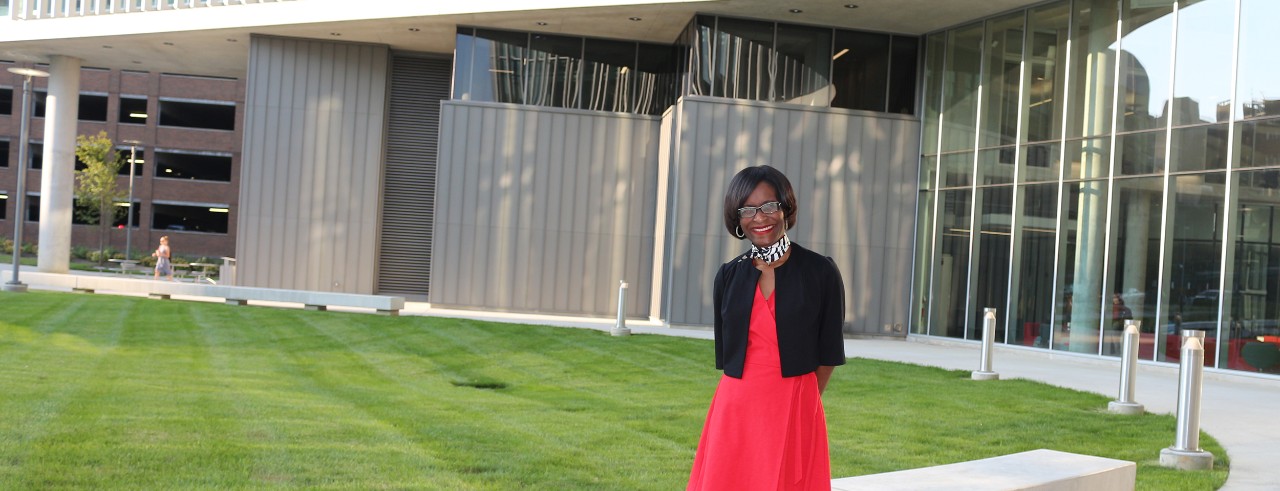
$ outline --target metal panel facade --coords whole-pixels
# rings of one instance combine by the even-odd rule
[[[627,281],[627,315],[644,317],[649,311],[656,209],[659,120],[655,117],[449,100],[442,105],[440,147],[430,301],[435,305],[483,309],[607,316],[615,315],[618,281]]]
[[[846,283],[846,332],[903,335],[892,327],[907,321],[911,264],[919,123],[912,118],[875,113],[759,103],[693,96],[684,98],[668,116],[673,119],[673,151],[662,165],[668,191],[659,197],[660,206],[669,210],[664,264],[657,269],[663,271],[661,309],[655,313],[674,325],[708,325],[712,323],[710,286],[718,265],[747,249],[747,243],[735,240],[725,231],[721,216],[724,191],[733,174],[749,165],[770,164],[782,170],[792,182],[800,207],[797,225],[788,233],[796,242],[834,258]]]
[[[373,294],[376,262],[389,51],[385,46],[254,36],[251,43],[247,87],[237,252],[238,264],[237,281],[239,285]]]

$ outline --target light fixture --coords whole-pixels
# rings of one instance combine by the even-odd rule
[[[107,49],[113,49],[113,46],[109,45],[102,45],[102,48]]]
[[[174,46],[174,44],[175,43],[166,41],[167,42],[163,42],[163,45],[168,46]]]
[[[407,29],[410,31],[413,32],[419,32],[420,30],[420,28],[412,27]]]
[[[644,20],[640,17],[629,17],[629,20],[632,21],[636,22]]]
[[[341,33],[335,32],[330,32],[329,34],[332,36],[341,36]]]
[[[149,116],[145,113],[130,112],[129,115],[132,118],[145,119]]]
[[[12,279],[1,287],[2,291],[13,292],[27,292],[27,286],[21,282],[19,277],[22,240],[23,222],[21,215],[24,209],[23,197],[25,193],[25,186],[29,143],[30,107],[32,92],[33,77],[49,77],[50,73],[37,69],[21,67],[9,67],[6,71],[24,77],[23,83],[19,140],[17,183],[14,220],[15,228],[13,235],[12,270]]]
[[[803,13],[803,10],[799,9],[794,9],[794,8],[789,10],[790,13],[797,14]]]
[[[848,53],[849,49],[848,48],[844,48],[833,56],[831,60],[835,60]]]
[[[212,207],[208,209],[208,211],[218,213],[229,213],[229,209],[227,208],[218,208]]]
[[[534,25],[541,26],[547,26],[548,24],[547,22],[539,21],[534,23],[536,24]]]
[[[850,9],[855,9],[859,7],[858,5],[854,4],[845,4],[844,7]]]
[[[168,168],[164,169],[165,173],[172,173],[172,169]]]

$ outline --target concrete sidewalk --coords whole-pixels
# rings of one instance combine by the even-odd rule
[[[1280,378],[1256,376],[1241,372],[1207,369],[1204,377],[1201,428],[1219,441],[1230,455],[1215,455],[1215,461],[1229,456],[1231,468],[1224,491],[1280,491],[1280,427],[1276,418],[1280,413]],[[1043,382],[1057,386],[1096,393],[1115,399],[1118,394],[1120,369],[1118,360],[1020,347],[997,345],[993,355],[993,369],[1003,379],[1019,378]],[[980,343],[910,335],[907,339],[846,339],[846,352],[849,357],[894,361],[959,370],[978,370]],[[561,316],[534,315],[439,309],[421,302],[406,302],[402,315],[449,317],[591,329],[609,331],[615,320]],[[1175,414],[1178,385],[1178,369],[1176,365],[1141,362],[1138,367],[1135,400],[1149,412]],[[705,339],[712,339],[711,330],[670,328],[651,322],[628,320],[627,325],[633,334],[653,334]],[[218,302],[223,299],[173,296],[175,299]],[[0,266],[0,282],[9,281],[8,267]],[[837,370],[834,377],[857,377],[856,373]],[[1175,434],[1168,435],[1169,446],[1174,444]],[[50,289],[31,283],[31,289]],[[1150,460],[1159,460],[1159,454],[1152,454]]]

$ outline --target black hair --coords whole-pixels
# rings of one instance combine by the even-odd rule
[[[742,207],[749,196],[762,181],[769,184],[776,190],[778,200],[785,215],[786,229],[791,229],[797,221],[798,210],[795,195],[791,185],[786,176],[776,169],[768,165],[761,165],[746,168],[738,172],[732,179],[727,188],[724,200],[723,218],[726,228],[735,238],[739,238],[737,231],[740,223],[738,209]]]

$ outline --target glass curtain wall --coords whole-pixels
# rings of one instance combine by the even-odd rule
[[[913,37],[698,14],[676,42],[687,56],[681,60],[681,93],[740,99],[907,114],[915,114],[919,41]]]
[[[1146,360],[1177,362],[1184,329],[1205,331],[1206,366],[1280,375],[1280,366],[1267,353],[1280,349],[1280,83],[1274,51],[1280,39],[1271,19],[1280,18],[1280,2],[1261,0],[1060,0],[935,32],[924,36],[920,205],[917,251],[912,332],[976,340],[983,307],[999,308],[1001,343],[1103,356],[1119,356],[1125,321],[1140,323],[1139,357]]]
[[[565,36],[462,27],[457,30],[453,87],[453,99],[520,104],[654,115],[660,114],[673,104],[676,96],[677,71],[675,47],[640,43]]]

